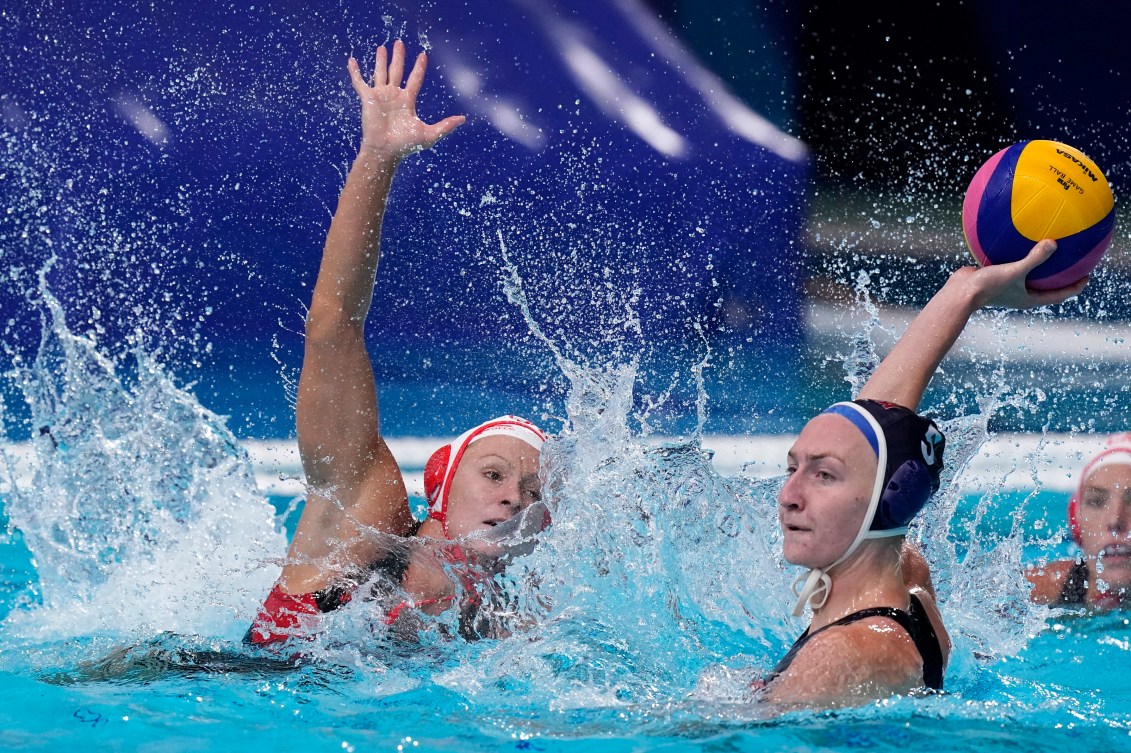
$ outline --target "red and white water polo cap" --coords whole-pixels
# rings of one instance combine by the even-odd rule
[[[432,454],[425,467],[424,476],[425,493],[429,506],[428,516],[442,522],[446,535],[447,529],[447,511],[451,484],[467,447],[476,441],[491,436],[511,436],[524,442],[539,452],[547,437],[538,426],[523,418],[511,415],[504,415],[485,422],[467,431],[452,442],[441,447]]]
[[[1111,465],[1131,465],[1131,432],[1110,435],[1106,440],[1105,448],[1089,461],[1081,471],[1075,492],[1070,499],[1068,507],[1068,516],[1070,531],[1073,539],[1078,545],[1082,543],[1082,533],[1079,520],[1081,500],[1085,483],[1091,475],[1103,467]]]

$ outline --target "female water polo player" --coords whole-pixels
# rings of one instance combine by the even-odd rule
[[[755,683],[761,698],[775,703],[810,706],[850,705],[926,687],[940,689],[951,645],[930,589],[924,562],[902,540],[908,524],[938,488],[945,440],[934,422],[915,413],[930,379],[973,313],[984,306],[1025,308],[1058,303],[1080,292],[1087,281],[1054,291],[1033,291],[1024,286],[1027,273],[1050,256],[1056,247],[1054,241],[1042,241],[1023,259],[1015,263],[957,270],[922,310],[852,402],[837,403],[808,422],[788,454],[788,477],[778,497],[785,560],[809,569],[795,583],[797,616],[808,606],[812,609],[812,623],[768,677]],[[905,572],[901,557],[910,556],[918,577]]]
[[[1026,575],[1032,585],[1031,597],[1035,602],[1054,606],[1079,607],[1098,611],[1121,608],[1131,604],[1131,432],[1109,436],[1104,449],[1089,461],[1082,470],[1076,489],[1068,504],[1069,531],[1080,550],[1078,558],[1058,561],[1029,569]]]
[[[539,455],[545,435],[522,417],[504,416],[477,426],[431,456],[424,477],[430,513],[423,523],[412,518],[402,474],[380,431],[376,385],[363,330],[372,297],[379,257],[382,219],[396,167],[406,155],[431,146],[465,121],[456,115],[429,126],[416,117],[416,99],[425,75],[426,56],[420,53],[402,88],[406,48],[397,39],[389,56],[384,46],[377,48],[373,86],[366,83],[354,58],[349,60],[349,73],[362,105],[362,138],[329,229],[306,323],[306,340],[296,408],[298,443],[309,492],[281,574],[249,631],[246,640],[262,646],[312,631],[319,615],[349,602],[361,584],[378,575],[398,587],[382,618],[390,625],[419,610],[434,615],[456,604],[470,611],[487,579],[476,575],[476,559],[491,547],[474,536],[511,519],[540,498]]]

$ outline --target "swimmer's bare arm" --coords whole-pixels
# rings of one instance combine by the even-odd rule
[[[1025,284],[1026,275],[1050,256],[1056,249],[1055,241],[1045,240],[1038,243],[1025,258],[1015,262],[984,267],[964,267],[956,270],[916,317],[892,350],[884,359],[861,391],[859,398],[889,401],[916,411],[931,378],[975,311],[987,306],[1024,309],[1060,303],[1080,293],[1087,284],[1087,279],[1061,289],[1046,291],[1031,290]]]
[[[1075,562],[1071,560],[1059,560],[1042,565],[1030,567],[1025,572],[1025,576],[1031,585],[1030,600],[1038,604],[1049,605],[1058,603]]]
[[[309,491],[280,582],[285,593],[307,593],[326,587],[341,573],[365,565],[381,555],[361,533],[367,529],[405,535],[413,524],[401,471],[380,433],[376,385],[364,338],[364,325],[371,302],[380,252],[381,224],[396,167],[406,155],[429,147],[463,122],[463,116],[453,116],[428,126],[416,116],[416,98],[425,77],[426,57],[420,54],[402,88],[406,50],[398,39],[390,57],[384,46],[377,49],[373,85],[367,85],[354,58],[349,59],[350,78],[362,104],[362,141],[341,193],[327,236],[306,325],[305,349],[296,409],[299,447]]]

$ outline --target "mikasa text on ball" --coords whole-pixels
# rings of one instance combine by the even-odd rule
[[[1056,239],[1058,247],[1054,255],[1030,273],[1026,284],[1035,289],[1055,289],[1071,285],[1092,272],[1111,242],[1115,223],[1114,200],[1110,185],[1096,164],[1076,148],[1055,141],[1033,140],[1018,143],[997,152],[980,167],[967,189],[963,206],[963,227],[966,240],[974,257],[983,265],[1016,261],[1026,256],[1036,242],[1046,238]]]

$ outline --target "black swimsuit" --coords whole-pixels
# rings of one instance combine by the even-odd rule
[[[852,613],[811,633],[807,629],[797,640],[788,652],[765,679],[767,686],[778,676],[787,670],[803,646],[816,635],[829,628],[847,624],[874,617],[885,617],[898,623],[911,637],[923,660],[923,685],[938,690],[942,689],[944,664],[941,646],[933,626],[922,604],[915,596],[910,595],[910,611],[886,607],[869,608]]]
[[[1078,606],[1086,604],[1089,575],[1088,565],[1083,560],[1074,563],[1066,578],[1056,606]]]
[[[312,593],[296,595],[284,594],[277,582],[242,640],[247,644],[264,646],[289,640],[300,626],[302,615],[310,616],[334,611],[352,600],[359,585],[355,582],[338,582]],[[371,564],[362,574],[367,580],[379,573],[383,575],[387,583],[400,585],[409,564],[409,551],[398,547],[389,552],[384,558]],[[423,522],[417,522],[408,535],[416,536]]]

